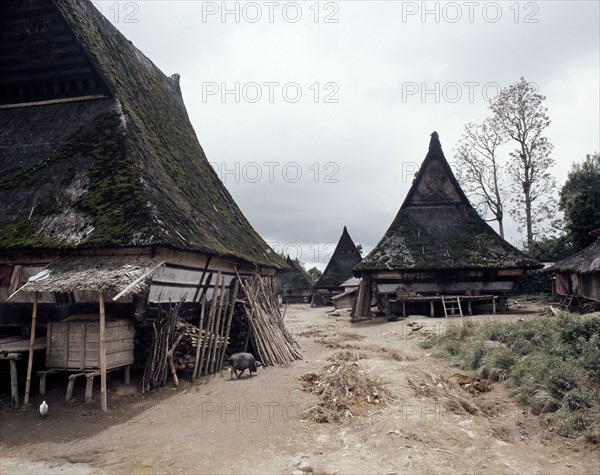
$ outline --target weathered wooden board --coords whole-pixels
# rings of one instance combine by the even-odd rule
[[[70,319],[60,322],[53,322],[48,324],[46,355],[46,366],[50,368],[80,370],[99,368],[99,321],[90,319]],[[107,319],[106,326],[106,353],[107,369],[133,363],[134,333],[133,324],[130,320]]]

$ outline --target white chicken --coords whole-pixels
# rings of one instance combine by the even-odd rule
[[[44,418],[45,418],[48,412],[48,405],[45,400],[40,404],[39,409],[39,411],[43,419]]]

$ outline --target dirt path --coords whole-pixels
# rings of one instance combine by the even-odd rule
[[[0,473],[117,473],[130,474],[199,473],[293,473],[299,461],[312,467],[315,473],[599,473],[598,454],[583,443],[556,436],[511,400],[503,387],[495,383],[487,393],[473,390],[473,380],[433,357],[418,345],[425,334],[443,331],[444,319],[419,319],[426,327],[414,333],[406,322],[375,321],[352,325],[344,312],[338,317],[329,316],[326,309],[311,309],[306,306],[293,306],[286,311],[286,324],[298,337],[305,360],[286,367],[261,369],[256,377],[230,381],[229,371],[200,384],[184,384],[180,391],[165,389],[152,396],[111,396],[110,411],[106,416],[90,405],[65,406],[57,393],[49,419],[42,420],[33,412],[3,412],[0,431]],[[330,357],[356,362],[360,371],[381,382],[391,393],[387,403],[367,405],[363,415],[353,415],[340,424],[314,422],[305,412],[319,403],[319,396],[303,392],[300,378],[308,372],[319,373],[332,364]],[[42,461],[47,471],[37,471]]]

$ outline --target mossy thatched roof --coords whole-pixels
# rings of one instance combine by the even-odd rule
[[[334,252],[324,272],[314,286],[316,288],[338,288],[344,282],[353,275],[352,270],[356,264],[361,261],[361,255],[348,232],[345,225],[341,236]]]
[[[587,273],[600,272],[600,236],[593,243],[575,254],[559,262],[549,269],[563,273]]]
[[[68,40],[70,50],[80,48],[73,56],[83,67],[87,67],[102,82],[94,81],[94,96],[73,93],[71,99],[35,104],[0,106],[0,208],[0,251],[19,249],[74,249],[88,247],[140,246],[157,245],[239,259],[254,264],[276,267],[286,266],[250,225],[208,162],[189,120],[180,91],[178,75],[167,77],[129,41],[87,0],[41,0],[37,3],[9,0],[0,19],[6,39],[15,28],[18,15],[11,16],[11,9],[32,9],[30,17],[42,16],[47,36],[58,30],[61,36],[48,39],[44,58],[61,58],[51,48],[61,49]],[[74,89],[79,79],[70,83]]]
[[[288,255],[286,261],[289,268],[281,271],[278,274],[282,287],[287,290],[298,291],[312,289],[312,282],[304,269],[296,260],[292,260]]]
[[[382,239],[354,270],[358,276],[366,272],[384,270],[404,271],[411,270],[540,268],[540,263],[529,258],[498,235],[473,209],[455,177],[443,153],[437,132],[432,132],[428,153],[398,213]]]

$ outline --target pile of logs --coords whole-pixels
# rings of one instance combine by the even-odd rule
[[[285,327],[280,311],[273,280],[266,277],[257,276],[241,279],[241,285],[245,295],[244,303],[254,345],[258,353],[258,359],[267,366],[284,365],[302,357],[299,351],[299,346]]]
[[[199,341],[200,341],[200,346],[212,344],[218,349],[222,349],[223,343],[227,347],[229,342],[227,338],[212,334],[208,334],[206,330],[202,330],[201,337],[199,328],[185,321],[180,321],[177,325],[177,331],[183,333],[183,335],[174,353],[174,365],[176,370],[187,371],[191,373],[194,367],[196,354]]]
[[[191,372],[191,379],[221,371],[225,362],[226,352],[230,343],[230,335],[234,314],[245,321],[246,325],[237,325],[244,335],[235,335],[235,343],[229,350],[230,354],[238,344],[241,336],[245,339],[244,348],[248,346],[250,339],[260,361],[267,366],[284,365],[301,358],[298,345],[285,327],[281,314],[272,278],[258,276],[241,278],[240,275],[228,289],[219,271],[210,300],[206,296],[202,296],[198,327],[184,320],[179,315],[182,302],[175,305],[169,303],[167,310],[159,306],[158,319],[152,322],[151,342],[141,383],[142,391],[148,391],[165,385],[170,371],[174,385],[178,386],[177,371]],[[244,298],[238,301],[237,297],[240,286],[243,290]],[[139,335],[137,341],[144,340]]]
[[[142,379],[140,383],[143,391],[149,391],[165,385],[168,376],[169,358],[169,353],[172,360],[172,354],[180,339],[176,334],[177,318],[178,312],[181,302],[175,305],[169,303],[168,309],[159,308],[159,315],[157,320],[152,322],[153,336],[152,343],[149,354],[147,358]]]

